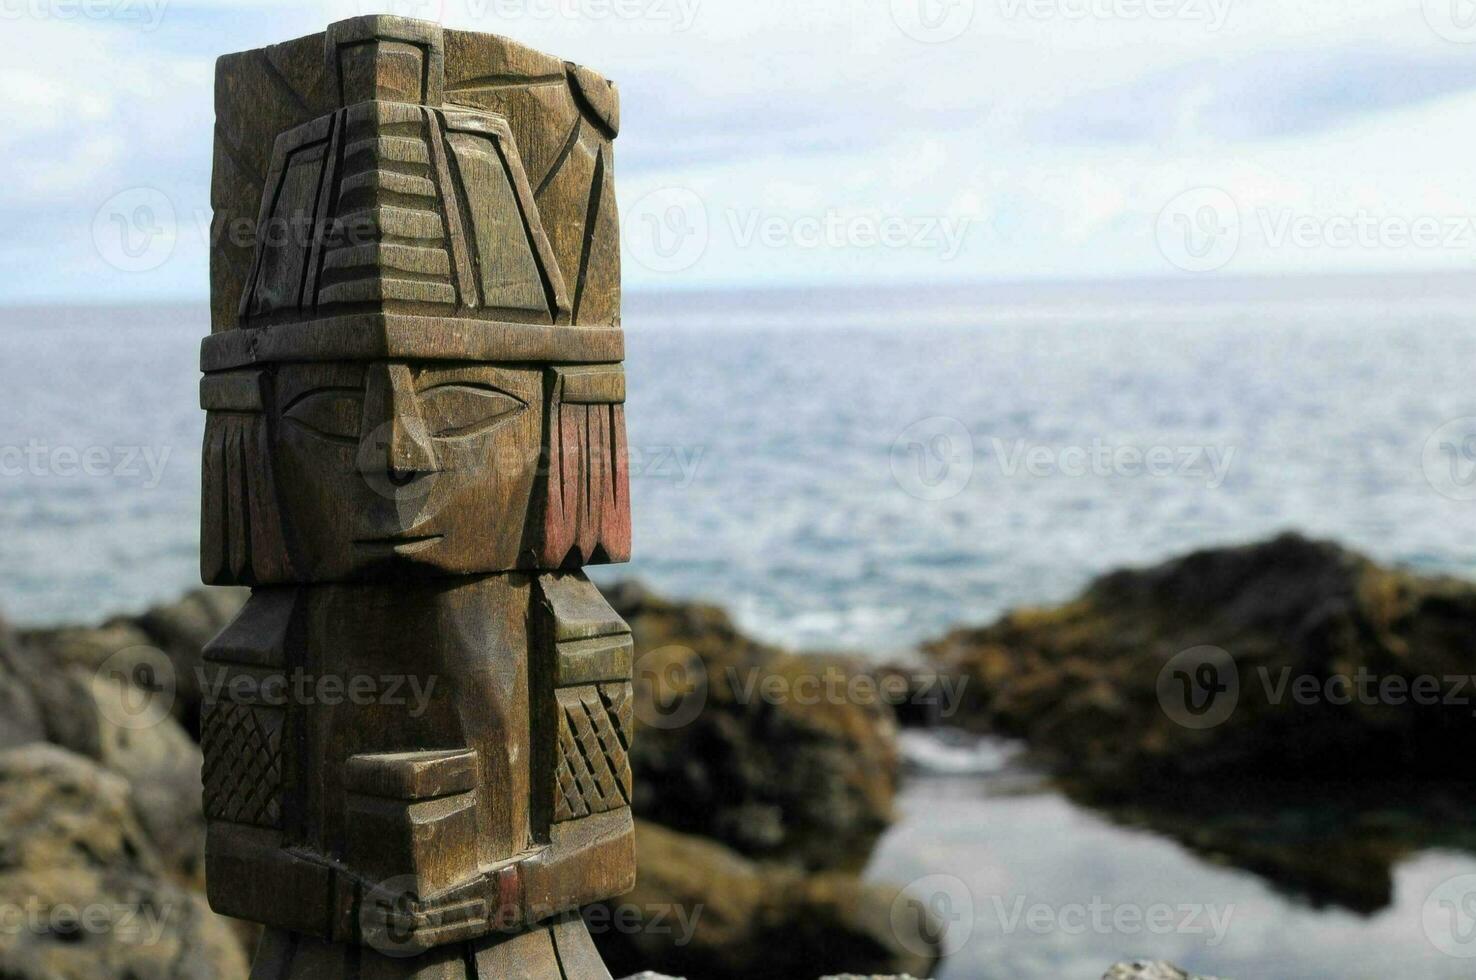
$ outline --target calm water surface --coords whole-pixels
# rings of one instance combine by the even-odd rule
[[[749,631],[785,644],[891,654],[960,622],[983,622],[1014,606],[1063,600],[1110,568],[1294,529],[1338,539],[1386,561],[1475,576],[1476,459],[1475,418],[1476,297],[1428,295],[1406,283],[1386,297],[1376,286],[1283,296],[1264,286],[1228,293],[1060,297],[1048,290],[989,304],[961,296],[757,295],[632,304],[627,316],[637,561],[600,579],[636,574],[667,593],[723,602]],[[961,902],[945,910],[967,934],[944,980],[1090,980],[1116,959],[1147,954],[1239,980],[1457,978],[1476,972],[1429,941],[1432,888],[1476,868],[1470,854],[1424,851],[1396,866],[1394,903],[1369,917],[1288,899],[1251,874],[1216,866],[1153,834],[1127,829],[987,767],[968,775],[914,779],[903,800],[903,819],[878,847],[870,874],[899,882],[951,875]],[[9,311],[0,315],[0,611],[23,624],[86,620],[172,598],[196,583],[200,442],[196,358],[204,308]],[[1229,921],[1219,932],[1148,934],[1082,927],[1069,917],[1092,902],[1113,909],[1194,906]],[[1036,931],[1044,916],[1065,926]]]
[[[722,601],[749,631],[797,646],[895,652],[962,621],[982,622],[1013,606],[1066,599],[1098,573],[1212,544],[1234,543],[1292,528],[1345,541],[1387,560],[1476,575],[1476,538],[1451,529],[1470,526],[1471,503],[1435,492],[1430,473],[1476,498],[1476,450],[1441,426],[1476,414],[1469,368],[1476,358],[1476,301],[1374,297],[1274,300],[1261,297],[1207,303],[1050,301],[992,308],[958,299],[933,307],[908,297],[836,313],[836,297],[689,300],[681,310],[633,303],[628,318],[632,466],[638,557],[631,567],[600,572],[603,580],[635,573],[666,592]],[[23,623],[86,619],[172,597],[196,582],[199,448],[196,355],[204,310],[11,311],[0,322],[6,356],[0,360],[0,609]],[[103,455],[91,477],[65,463],[87,451]]]
[[[1469,952],[1469,936],[1452,927],[1451,910],[1439,906],[1439,886],[1459,876],[1476,874],[1476,857],[1465,853],[1424,852],[1395,866],[1393,904],[1369,916],[1290,899],[1251,873],[1218,866],[1150,833],[1123,828],[1043,788],[1022,789],[1019,778],[980,774],[914,778],[902,796],[902,819],[880,842],[867,874],[875,880],[903,884],[949,922],[945,941],[952,951],[938,980],[1096,980],[1110,963],[1139,958],[1168,959],[1187,969],[1234,980],[1453,980],[1475,976],[1471,960],[1446,955],[1437,941]]]

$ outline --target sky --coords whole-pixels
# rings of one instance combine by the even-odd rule
[[[307,0],[0,0],[0,155],[0,303],[202,299],[207,289],[213,62],[219,54],[297,37],[356,13],[394,12],[506,35],[601,71],[622,86],[624,127],[616,151],[628,289],[659,290],[806,285],[1221,277],[1467,270],[1476,265],[1476,0]]]

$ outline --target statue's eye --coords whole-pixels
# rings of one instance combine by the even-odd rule
[[[292,403],[284,414],[285,419],[323,438],[339,442],[358,443],[362,412],[362,393],[356,389],[323,389],[305,395]]]
[[[428,431],[436,438],[455,438],[482,434],[528,407],[523,401],[497,389],[483,385],[452,383],[430,389],[421,394],[421,408]]]

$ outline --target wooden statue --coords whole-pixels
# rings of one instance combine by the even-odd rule
[[[615,88],[595,73],[497,38],[399,18],[365,16],[294,42],[223,58],[218,66],[212,277],[214,332],[203,344],[204,461],[202,563],[206,583],[251,585],[252,600],[205,652],[216,694],[203,714],[208,894],[218,912],[267,925],[253,978],[609,978],[577,910],[627,892],[635,882],[630,767],[632,645],[629,631],[580,568],[628,559],[630,540],[618,238],[610,149],[620,121]]]

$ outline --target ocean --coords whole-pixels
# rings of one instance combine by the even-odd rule
[[[1014,606],[1060,602],[1109,569],[1294,530],[1347,543],[1389,563],[1476,577],[1471,516],[1476,503],[1476,277],[1393,279],[817,290],[630,297],[626,312],[636,561],[595,573],[602,582],[635,576],[665,594],[722,603],[747,631],[777,643],[894,658],[957,624],[987,622]],[[1199,858],[1178,843],[1078,807],[1028,773],[1012,772],[1008,745],[960,766],[937,741],[910,740],[909,757],[940,774],[912,778],[866,873],[875,880],[905,884],[953,924],[942,980],[1045,980],[1096,976],[1117,958],[1173,956],[1191,968],[1244,979],[1467,977],[1467,964],[1438,949],[1439,884],[1476,872],[1471,854],[1414,848],[1393,867],[1393,901],[1365,916],[1284,894],[1254,875]],[[198,483],[203,417],[197,406],[197,348],[209,320],[201,306],[0,310],[0,612],[22,625],[93,621],[172,598],[197,584]],[[1140,924],[1162,911],[1167,931]]]
[[[786,645],[894,656],[956,624],[986,622],[1014,606],[1062,601],[1109,569],[1297,529],[1425,570],[1476,575],[1476,551],[1463,529],[1476,497],[1476,394],[1467,375],[1476,358],[1476,290],[1464,278],[1138,285],[810,291],[634,296],[627,301],[629,424],[637,559],[628,566],[596,571],[601,582],[633,576],[668,594],[722,603],[749,632]],[[203,421],[196,397],[198,340],[209,329],[202,305],[150,308],[0,310],[0,419],[0,612],[23,625],[86,621],[171,598],[196,584],[199,458]]]

